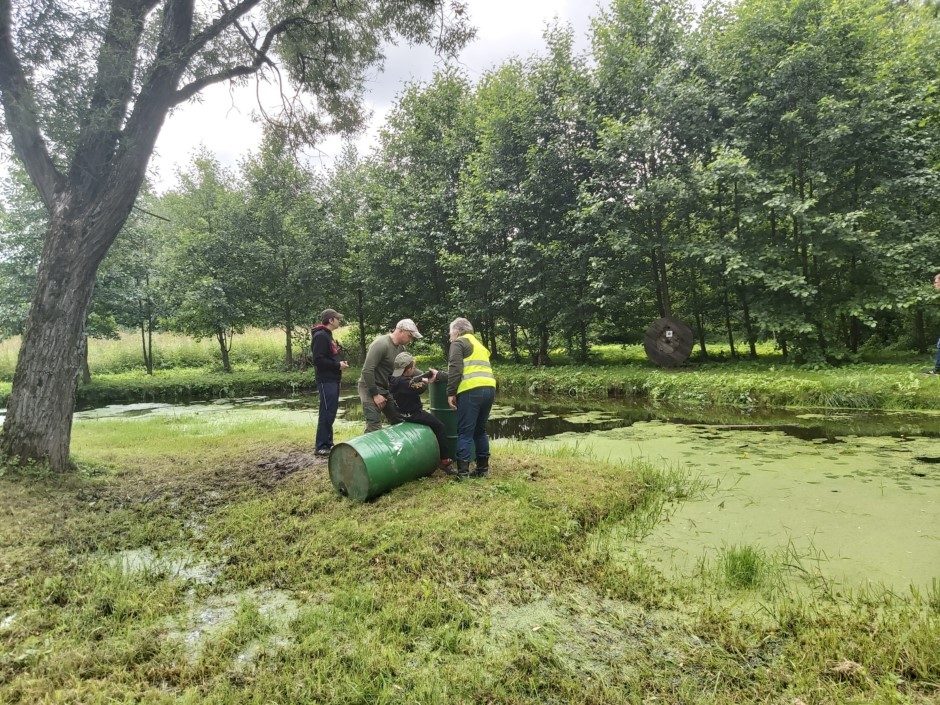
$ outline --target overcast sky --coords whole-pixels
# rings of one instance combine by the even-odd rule
[[[252,117],[258,103],[253,84],[232,90],[227,86],[214,86],[203,92],[201,102],[187,104],[168,117],[157,143],[151,162],[151,176],[159,192],[175,186],[177,170],[187,165],[193,152],[201,145],[217,155],[222,163],[234,168],[240,159],[258,147],[262,128]],[[543,33],[547,26],[557,20],[574,28],[577,50],[587,50],[590,20],[608,0],[467,0],[470,20],[477,29],[477,37],[460,53],[459,64],[473,82],[489,69],[514,56],[525,57],[544,49]],[[367,86],[366,100],[373,116],[357,141],[361,154],[370,150],[387,113],[405,84],[410,81],[425,81],[431,78],[439,60],[428,47],[389,47],[383,71],[374,72]],[[340,151],[343,141],[338,137],[329,137],[308,154],[314,167],[329,166]]]

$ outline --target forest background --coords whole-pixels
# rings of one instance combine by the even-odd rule
[[[458,314],[469,317],[496,356],[544,364],[563,351],[567,359],[589,361],[596,343],[637,342],[652,319],[671,314],[693,325],[700,359],[719,340],[727,356],[753,356],[772,347],[787,360],[816,365],[856,361],[865,350],[928,350],[940,326],[940,306],[929,282],[940,267],[940,22],[935,4],[858,0],[756,0],[710,4],[699,14],[681,2],[616,0],[593,21],[588,54],[574,53],[572,32],[560,26],[546,31],[544,52],[496,66],[474,84],[457,68],[442,68],[429,83],[406,86],[369,156],[349,149],[326,174],[308,170],[288,135],[271,125],[259,150],[229,172],[208,152],[199,153],[167,194],[144,193],[100,270],[86,333],[97,339],[137,330],[141,365],[149,374],[165,360],[152,347],[156,330],[215,340],[218,365],[230,372],[234,336],[252,326],[283,330],[283,368],[303,367],[310,323],[329,305],[360,325],[346,346],[355,362],[372,335],[405,316],[415,318],[433,348],[445,347],[447,323]],[[0,218],[0,336],[17,336],[25,322],[47,217],[25,174],[15,170],[3,179]],[[0,370],[5,381],[12,377],[12,361]]]

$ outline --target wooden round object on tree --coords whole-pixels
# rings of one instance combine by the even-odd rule
[[[671,317],[663,317],[653,322],[646,332],[644,339],[644,347],[647,355],[654,364],[663,367],[676,367],[681,365],[689,358],[693,345],[693,333],[691,328],[683,322]]]

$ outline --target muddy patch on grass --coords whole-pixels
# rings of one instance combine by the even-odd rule
[[[253,661],[266,645],[288,643],[283,634],[299,612],[300,604],[291,593],[283,590],[254,588],[193,601],[188,610],[181,618],[166,620],[167,640],[181,643],[188,659],[196,661],[206,643],[234,625],[240,608],[248,602],[257,608],[260,617],[266,621],[272,632],[263,639],[252,641],[236,656],[236,663],[243,666]]]
[[[305,470],[325,470],[327,466],[327,458],[323,456],[317,456],[312,452],[295,450],[293,451],[283,452],[261,459],[254,464],[249,474],[256,481],[261,485],[270,488],[292,475]]]
[[[649,611],[638,605],[602,597],[588,588],[581,588],[565,595],[553,595],[518,605],[502,603],[492,607],[490,614],[490,648],[502,648],[515,640],[542,641],[559,661],[576,673],[602,679],[614,673],[626,675],[641,662],[681,662],[684,652],[702,644],[696,638],[688,636],[679,615],[665,611]]]

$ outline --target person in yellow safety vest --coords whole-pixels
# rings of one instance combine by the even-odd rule
[[[465,477],[485,477],[489,469],[489,441],[486,431],[486,425],[495,396],[496,382],[491,366],[489,350],[473,335],[473,327],[466,318],[456,318],[450,325],[450,346],[448,358],[448,380],[447,393],[450,406],[457,410],[456,475],[458,479]],[[471,474],[470,459],[471,446],[475,446],[476,466]]]

